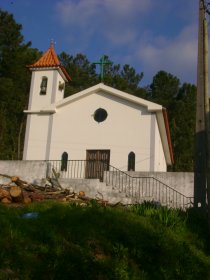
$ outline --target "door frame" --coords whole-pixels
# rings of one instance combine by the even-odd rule
[[[108,171],[109,170],[110,158],[110,150],[108,149],[87,149],[86,152],[86,168],[85,177],[91,179],[100,179],[100,181],[103,181],[103,177],[104,171]]]

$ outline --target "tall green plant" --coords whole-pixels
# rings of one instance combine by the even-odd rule
[[[24,117],[23,110],[27,107],[31,75],[28,71],[25,66],[36,60],[39,55],[38,51],[30,48],[30,42],[26,44],[24,43],[24,39],[21,33],[22,27],[20,24],[16,23],[13,16],[7,12],[0,9],[0,20],[1,24],[0,31],[0,113],[1,117],[0,124],[0,134],[2,137],[0,147],[0,159],[20,159],[22,158],[21,154],[23,145],[24,129],[25,118]]]

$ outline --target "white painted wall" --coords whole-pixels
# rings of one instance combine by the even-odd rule
[[[163,153],[163,149],[159,148],[159,152],[156,151],[159,145],[155,144],[155,157],[151,152],[151,147],[152,143],[158,143],[158,137],[159,133],[156,123],[155,134],[156,140],[153,139],[151,133],[151,122],[155,120],[155,115],[148,112],[144,107],[105,93],[101,92],[90,95],[59,108],[53,116],[53,126],[51,138],[51,145],[49,159],[53,160],[61,158],[61,154],[65,151],[69,154],[69,159],[77,159],[86,160],[86,150],[91,149],[111,149],[110,164],[122,170],[127,170],[128,155],[132,150],[136,155],[136,170],[141,171],[156,171],[157,167],[159,171],[166,171],[166,165],[164,157],[160,154]],[[93,115],[98,108],[103,108],[107,110],[108,116],[104,122],[100,123],[95,122]]]
[[[155,120],[155,153],[155,166],[154,171],[158,172],[159,171],[167,170],[167,166],[165,157],[163,149],[163,147],[160,135],[158,132],[159,132],[157,121],[155,118]],[[154,170],[149,170],[152,171]]]
[[[64,96],[64,89],[59,91],[59,83],[64,83],[64,80],[57,69],[51,69],[53,68],[45,69],[41,68],[32,70],[32,75],[29,101],[28,110],[34,111],[38,111],[46,107],[48,107],[52,104],[62,100]],[[49,158],[49,141],[51,133],[51,122],[52,116],[45,114],[27,114],[27,121],[25,139],[24,145],[23,160],[44,160]],[[40,95],[40,87],[43,75],[48,78],[47,91],[45,95]]]
[[[60,91],[58,88],[59,84],[59,82],[63,83],[64,81],[58,70],[52,70],[52,68],[48,70],[40,70],[32,71],[32,79],[30,91],[30,96],[28,109],[30,110],[34,110],[41,109],[53,103],[63,99],[64,94],[64,90]],[[44,76],[48,77],[47,91],[46,95],[40,95],[40,87],[43,75]]]
[[[50,116],[48,115],[43,115],[33,114],[27,116],[28,120],[27,119],[27,124],[25,140],[24,149],[23,160],[45,160],[46,158],[46,152],[48,140],[49,126],[49,120]]]

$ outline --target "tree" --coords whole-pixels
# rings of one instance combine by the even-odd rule
[[[147,99],[151,99],[152,101],[160,104],[166,108],[169,109],[170,107],[173,103],[177,95],[178,95],[180,82],[179,79],[171,74],[164,71],[159,71],[153,78],[152,84],[150,86],[150,91]]]
[[[143,77],[143,72],[139,73],[136,73],[136,70],[132,67],[130,65],[126,64],[121,67],[121,65],[119,64],[109,64],[105,66],[104,73],[105,74],[104,79],[104,83],[117,89],[124,91],[133,95],[141,96],[146,91],[138,86]],[[105,60],[110,60],[108,56],[105,56]]]
[[[94,85],[100,82],[100,75],[96,73],[96,66],[94,63],[90,63],[86,56],[83,54],[76,54],[75,57],[64,52],[62,52],[59,56],[60,61],[72,78],[72,80],[67,86],[66,84],[65,97],[75,93]],[[118,64],[114,64],[110,65],[106,65],[104,69],[104,83],[120,90],[125,91],[131,94],[139,96],[145,94],[145,90],[139,87],[139,83],[143,77],[143,73],[138,74],[133,67],[131,67],[127,64],[122,67]],[[105,60],[109,60],[109,56],[105,56]]]
[[[3,136],[1,140],[0,149],[0,159],[21,159],[21,152],[20,150],[23,145],[23,137],[24,117],[23,110],[26,106],[28,101],[29,88],[30,84],[30,74],[24,65],[31,63],[39,57],[39,52],[34,49],[30,49],[30,43],[24,44],[24,39],[21,33],[22,26],[16,23],[12,15],[0,9],[0,84],[0,113],[1,117],[0,132]]]
[[[193,171],[194,161],[193,163],[194,147],[195,116],[195,103],[196,89],[194,85],[189,84],[185,83],[181,87],[179,79],[171,74],[164,71],[159,71],[154,77],[151,85],[148,91],[148,99],[152,101],[162,105],[167,109],[169,118],[169,123],[171,135],[175,162],[172,168],[173,171]]]
[[[66,85],[65,93],[65,97],[66,97],[82,90],[94,85],[98,82],[98,78],[96,73],[95,70],[95,65],[92,63],[90,63],[86,56],[80,53],[78,54],[74,57],[64,52],[62,52],[59,56],[60,61],[70,75],[72,79],[70,83]]]
[[[194,137],[195,133],[196,99],[196,87],[190,84],[184,83],[181,87],[177,96],[176,101],[174,104],[174,113],[172,122],[173,124],[172,128],[173,130],[173,139],[174,143],[173,143],[175,158],[174,170],[179,171],[193,171],[194,167]]]
[[[11,63],[13,61],[16,55],[16,53],[19,47],[23,42],[23,37],[20,32],[22,28],[22,26],[21,25],[16,23],[13,17],[13,15],[7,13],[0,9],[0,62],[0,77],[7,75],[12,72],[12,64],[8,63],[8,59]]]

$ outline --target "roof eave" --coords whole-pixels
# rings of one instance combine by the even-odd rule
[[[27,114],[52,114],[56,113],[56,109],[45,108],[47,109],[35,110],[37,109],[29,110],[24,110],[23,112]]]
[[[174,161],[174,159],[172,145],[169,126],[167,115],[167,112],[165,108],[162,109],[164,110],[156,112],[157,117],[157,121],[160,133],[160,135],[162,143],[165,156],[167,165],[173,165]]]
[[[81,91],[82,92],[75,93],[75,94],[71,96],[66,98],[60,102],[55,105],[59,107],[60,107],[84,97],[93,93],[96,93],[101,91],[101,90],[106,92],[110,94],[131,102],[132,102],[147,108],[148,111],[153,112],[162,111],[162,106],[158,104],[148,101],[138,97],[134,96],[130,94],[113,88],[105,85],[102,83],[96,85]]]
[[[66,82],[71,81],[72,81],[72,80],[70,76],[64,67],[59,65],[48,65],[40,66],[28,65],[26,66],[30,71],[45,70],[50,70],[55,69],[53,70],[58,70],[60,74]]]

